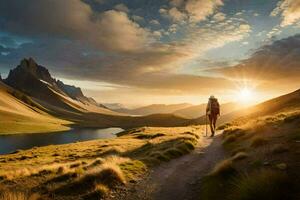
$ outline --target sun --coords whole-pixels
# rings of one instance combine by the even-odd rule
[[[252,89],[248,88],[244,88],[240,89],[238,93],[238,97],[241,103],[251,103],[254,99],[254,93]]]

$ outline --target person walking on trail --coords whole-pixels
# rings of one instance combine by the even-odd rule
[[[206,109],[206,118],[208,115],[209,121],[211,132],[211,137],[213,137],[215,133],[216,129],[216,125],[217,119],[220,114],[220,107],[217,97],[216,99],[213,95],[209,97],[208,103]]]

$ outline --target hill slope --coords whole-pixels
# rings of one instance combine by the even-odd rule
[[[234,110],[233,112],[229,112],[226,114],[222,114],[217,123],[220,125],[221,124],[229,122],[233,120],[238,119],[237,121],[241,122],[242,120],[239,118],[243,118],[246,120],[250,120],[248,119],[253,118],[261,116],[270,115],[282,112],[291,112],[296,111],[300,109],[300,90],[298,90],[291,93],[284,95],[278,97],[264,102],[253,106],[241,109]],[[205,124],[206,122],[205,115],[204,115],[200,117],[189,121],[188,124]]]
[[[65,124],[70,124],[70,122],[63,120],[58,119],[42,111],[41,106],[36,103],[26,95],[11,88],[6,85],[0,81],[0,134],[17,133],[25,133],[42,132],[46,132],[61,131],[69,129]]]

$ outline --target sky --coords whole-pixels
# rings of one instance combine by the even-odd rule
[[[150,0],[1,0],[0,5],[0,73],[4,79],[10,70],[18,65],[23,57],[33,57],[39,64],[48,68],[51,74],[67,83],[81,87],[84,93],[102,103],[120,103],[131,106],[162,103],[167,104],[186,102],[196,104],[205,102],[212,93],[222,102],[236,101],[247,90],[252,92],[246,97],[255,102],[262,101],[298,89],[300,85],[300,0]]]

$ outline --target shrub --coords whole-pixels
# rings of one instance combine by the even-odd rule
[[[286,174],[277,171],[267,170],[262,170],[249,175],[244,175],[238,178],[234,182],[234,188],[232,193],[229,199],[240,200],[251,200],[255,199],[260,200],[282,200],[289,199],[289,194],[291,193],[289,190],[290,185],[289,180]]]

